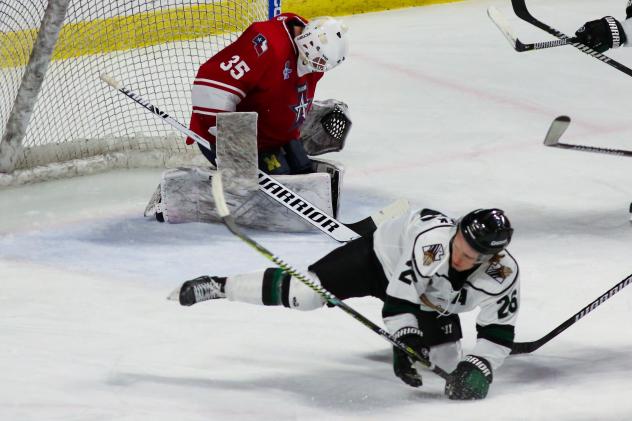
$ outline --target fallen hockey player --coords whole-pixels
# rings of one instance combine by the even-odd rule
[[[487,394],[495,372],[509,355],[514,339],[514,326],[518,313],[520,297],[518,264],[506,249],[511,240],[513,229],[504,212],[498,209],[477,209],[456,221],[437,211],[423,209],[383,222],[372,234],[352,241],[323,257],[308,268],[312,279],[340,299],[372,296],[384,301],[382,313],[387,330],[396,338],[449,373],[445,391],[450,399],[483,399]],[[168,297],[186,307],[205,300],[223,299],[269,306],[280,306],[300,310],[318,309],[326,304],[324,298],[306,285],[277,267],[251,273],[228,276],[203,276],[186,282]],[[411,387],[422,386],[421,375],[411,359],[401,350],[393,348],[393,365],[395,374]],[[462,331],[458,314],[480,308],[476,321],[477,344],[464,358],[461,348]]]

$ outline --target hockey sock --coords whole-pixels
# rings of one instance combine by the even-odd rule
[[[276,268],[269,268],[264,272],[262,290],[262,298],[263,304],[269,306],[280,305],[284,305],[285,307],[289,307],[289,302],[288,298],[289,294],[289,285],[291,276],[283,271],[282,269]]]

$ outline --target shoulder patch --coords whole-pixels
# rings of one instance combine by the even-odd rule
[[[517,263],[513,257],[505,249],[498,257],[491,260],[487,265],[482,264],[480,268],[471,275],[466,282],[471,288],[491,296],[496,296],[504,294],[508,290],[515,284],[519,276],[519,268]]]
[[[442,244],[434,244],[430,245],[422,247],[423,253],[423,266],[430,266],[434,262],[441,260],[441,259],[445,253],[444,249]]]
[[[494,259],[490,264],[486,270],[486,274],[496,281],[501,284],[515,271],[509,267],[504,265],[500,262]]]
[[[449,225],[435,225],[432,223],[422,225],[429,227],[417,233],[412,250],[413,266],[419,275],[426,278],[436,271],[437,267],[445,262],[446,258],[446,251],[449,247],[449,243],[452,233],[453,226]]]
[[[268,42],[264,35],[260,33],[253,38],[252,43],[257,54],[259,56],[263,55],[268,49]]]

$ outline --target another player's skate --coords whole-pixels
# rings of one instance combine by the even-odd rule
[[[168,300],[177,301],[184,306],[190,306],[199,302],[214,299],[220,299],[226,297],[224,290],[226,279],[225,277],[207,276],[200,276],[200,277],[187,281],[180,287],[174,290],[168,297]]]

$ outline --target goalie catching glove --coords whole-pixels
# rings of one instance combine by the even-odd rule
[[[449,399],[456,400],[467,400],[482,399],[486,397],[493,378],[491,365],[486,359],[472,355],[467,355],[457,366],[455,370],[450,374],[445,387],[445,393]]]
[[[307,154],[311,156],[319,155],[330,152],[334,152],[342,150],[345,144],[346,138],[351,128],[352,123],[349,117],[348,105],[341,101],[332,99],[321,101],[313,101],[312,107],[301,129],[301,141]]]
[[[423,385],[421,375],[415,366],[416,362],[411,359],[406,353],[398,348],[393,347],[393,366],[395,375],[407,384],[413,387],[419,387]],[[423,345],[423,334],[419,329],[412,327],[407,327],[398,330],[394,335],[394,338],[397,339],[405,345],[410,347],[426,359],[428,358],[428,348]]]

